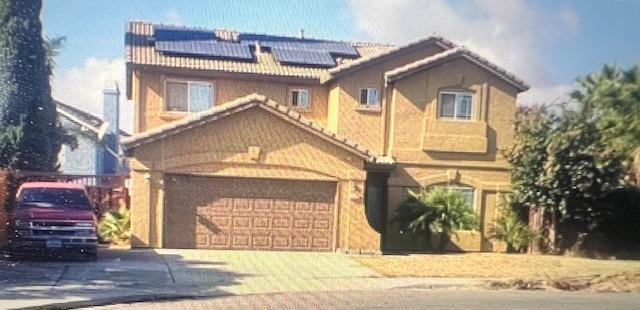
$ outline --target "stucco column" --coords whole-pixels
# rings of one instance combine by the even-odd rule
[[[340,235],[338,239],[343,241],[339,245],[344,252],[369,254],[374,253],[380,253],[380,242],[381,238],[380,234],[371,227],[366,219],[364,194],[365,184],[365,180],[353,180],[351,181],[342,181],[340,185],[341,204],[340,205],[341,210],[339,218],[341,231],[339,230]]]

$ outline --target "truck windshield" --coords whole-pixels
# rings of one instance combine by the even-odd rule
[[[46,207],[57,207],[81,209],[91,209],[91,204],[84,191],[76,189],[61,189],[39,188],[30,188],[28,189],[24,189],[18,199],[19,203],[18,206],[31,205]]]

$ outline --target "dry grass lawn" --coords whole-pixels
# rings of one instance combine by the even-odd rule
[[[626,260],[598,260],[572,257],[540,255],[489,253],[468,253],[466,254],[423,255],[397,256],[357,257],[352,258],[383,276],[390,277],[461,277],[484,278],[511,278],[542,279],[598,275],[605,275],[624,272],[640,272],[640,261]]]

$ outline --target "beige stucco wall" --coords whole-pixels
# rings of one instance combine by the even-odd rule
[[[398,225],[392,222],[398,205],[407,198],[407,190],[438,184],[466,185],[475,188],[475,209],[481,222],[477,233],[465,232],[453,237],[455,248],[467,251],[490,251],[496,248],[489,238],[489,228],[496,219],[496,201],[497,193],[509,191],[510,175],[508,164],[500,152],[511,145],[513,137],[513,123],[515,112],[516,89],[488,72],[464,59],[460,58],[406,77],[394,82],[390,117],[391,137],[389,147],[391,154],[400,164],[393,173],[389,181],[389,203],[386,245],[388,249],[417,248],[421,240],[413,240],[409,235],[400,235]],[[443,90],[474,92],[472,120],[468,122],[441,120],[437,118],[437,107],[438,93]]]
[[[337,133],[360,143],[375,153],[382,154],[384,142],[384,115],[385,107],[382,103],[379,110],[368,110],[360,108],[359,99],[360,89],[366,87],[377,87],[381,101],[385,95],[384,86],[384,73],[389,70],[428,57],[443,50],[435,45],[430,45],[404,53],[378,64],[367,66],[361,69],[338,78],[331,84],[339,94],[331,96],[332,99],[337,97],[339,102],[337,109],[332,109],[329,118],[336,117],[336,119],[332,124],[336,129]]]
[[[490,73],[465,59],[460,58],[395,81],[393,95],[393,105],[391,111],[391,133],[390,152],[398,161],[420,163],[449,162],[461,162],[483,166],[497,166],[506,167],[506,163],[500,151],[509,147],[512,142],[517,90]],[[471,121],[456,121],[437,119],[437,104],[439,92],[444,90],[457,91],[467,91],[475,94]]]
[[[474,208],[480,221],[477,231],[473,232],[462,232],[451,238],[456,250],[473,251],[492,251],[494,247],[493,241],[488,239],[490,228],[497,218],[496,207],[498,194],[509,192],[509,172],[501,169],[465,168],[413,165],[415,164],[400,164],[392,174],[389,180],[389,190],[388,195],[389,203],[387,229],[385,244],[387,250],[408,250],[412,249],[419,250],[422,244],[420,239],[414,238],[408,234],[401,234],[398,224],[393,221],[398,207],[407,197],[407,190],[419,191],[420,186],[428,187],[435,185],[462,185],[474,188],[475,204]]]
[[[135,125],[134,132],[141,132],[184,117],[185,113],[166,111],[164,99],[166,80],[206,81],[213,84],[215,91],[214,104],[218,105],[255,93],[263,95],[281,104],[289,105],[289,93],[292,88],[304,88],[310,90],[311,106],[307,109],[298,111],[322,126],[327,126],[327,109],[328,96],[327,89],[317,82],[310,85],[308,81],[273,82],[266,80],[253,80],[227,77],[223,78],[217,77],[208,77],[202,74],[192,75],[146,70],[136,70],[132,76],[132,98],[137,102],[135,112]]]
[[[139,247],[162,247],[163,177],[165,173],[193,174],[197,175],[312,180],[337,180],[339,188],[337,225],[338,249],[346,251],[378,252],[380,235],[370,227],[364,217],[364,204],[353,184],[362,191],[365,178],[362,159],[339,147],[299,128],[259,108],[255,107],[202,126],[138,147],[130,163],[132,170],[132,215],[133,245]],[[255,148],[260,150],[260,156],[255,156]],[[347,233],[357,237],[347,237]]]

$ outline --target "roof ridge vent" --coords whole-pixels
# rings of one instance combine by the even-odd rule
[[[217,39],[221,41],[236,42],[240,41],[239,40],[239,32],[237,31],[225,29],[215,29],[214,32]]]

